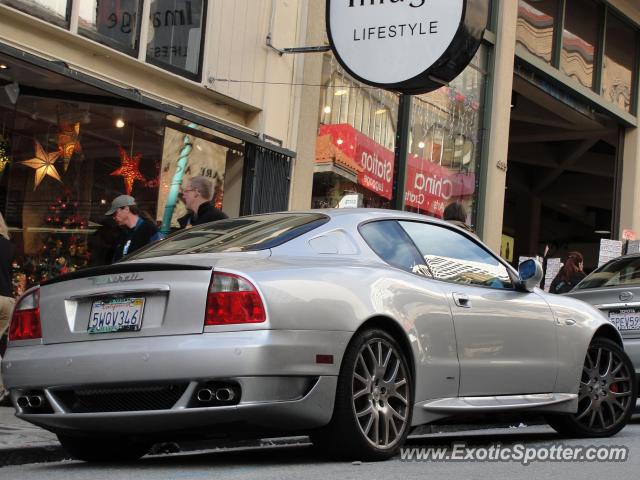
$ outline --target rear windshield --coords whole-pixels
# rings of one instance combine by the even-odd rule
[[[640,285],[640,257],[624,257],[606,264],[593,272],[584,279],[576,286],[576,290],[605,287],[610,287],[630,285]]]
[[[193,227],[179,232],[170,236],[164,240],[150,245],[126,259],[140,259],[174,255],[206,253],[251,251],[267,249],[280,245],[307,232],[320,226],[328,221],[329,217],[320,214],[306,213],[279,213],[244,217],[221,220]]]

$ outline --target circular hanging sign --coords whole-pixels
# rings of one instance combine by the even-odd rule
[[[488,17],[488,0],[327,0],[326,15],[327,32],[334,55],[349,74],[363,83],[384,89],[411,94],[425,93],[436,89],[456,78],[471,61],[480,45]]]

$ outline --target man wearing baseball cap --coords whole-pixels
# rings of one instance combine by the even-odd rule
[[[151,242],[161,238],[157,228],[153,221],[148,215],[141,212],[136,203],[134,197],[127,195],[120,195],[113,200],[109,209],[105,214],[112,217],[116,223],[122,230],[121,234],[116,245],[113,261],[115,262],[123,258]]]

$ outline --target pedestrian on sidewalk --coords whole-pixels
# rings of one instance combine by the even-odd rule
[[[120,195],[113,200],[110,208],[104,215],[112,216],[116,224],[123,228],[116,244],[113,258],[113,262],[118,261],[134,252],[147,244],[163,238],[152,218],[138,208],[134,197],[127,195]]]
[[[464,206],[460,203],[454,201],[449,204],[444,210],[443,215],[443,219],[465,230],[473,235],[477,237],[477,236],[473,228],[466,223],[467,219],[467,212]]]
[[[188,180],[186,186],[181,191],[183,200],[189,212],[177,220],[181,228],[188,228],[192,226],[214,221],[229,218],[226,214],[212,204],[211,200],[213,196],[213,184],[209,178],[202,176],[195,176]]]
[[[11,241],[7,226],[1,213],[0,214],[0,339],[2,338],[5,331],[8,328],[15,302],[13,295],[13,288],[11,276],[11,267],[15,251],[15,247]],[[1,376],[0,377],[0,405],[6,395]]]
[[[583,265],[584,261],[583,256],[580,252],[573,251],[569,253],[563,266],[552,282],[550,286],[549,292],[557,294],[568,292],[587,275],[583,272]]]

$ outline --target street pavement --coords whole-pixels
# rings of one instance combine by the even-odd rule
[[[615,437],[599,439],[564,439],[545,425],[472,431],[443,434],[430,434],[409,440],[409,448],[434,448],[445,445],[450,451],[453,445],[463,442],[471,448],[480,449],[495,445],[506,447],[517,445],[542,451],[559,446],[568,449],[595,447],[602,450],[625,447],[629,456],[623,461],[601,460],[596,462],[574,461],[548,461],[540,459],[529,464],[510,460],[470,460],[414,461],[404,460],[399,456],[384,462],[366,462],[355,459],[336,461],[322,457],[308,445],[302,444],[297,445],[198,451],[165,455],[147,456],[136,462],[100,465],[70,460],[56,462],[8,466],[0,469],[0,478],[16,480],[117,480],[121,479],[150,480],[279,480],[288,479],[323,480],[332,479],[369,480],[373,478],[413,480],[458,479],[481,480],[512,480],[517,479],[538,480],[576,480],[629,479],[636,478],[640,463],[640,422],[636,419]]]
[[[15,417],[13,407],[0,407],[0,479],[8,466],[70,460],[69,456],[57,441],[57,437],[52,433]],[[553,441],[557,441],[559,437],[537,417],[524,420],[526,424],[519,421],[507,421],[503,420],[499,423],[474,423],[442,425],[435,424],[420,427],[412,432],[407,445],[419,445],[424,441],[428,442],[457,438],[464,438],[468,435],[483,435],[490,438],[494,435],[515,434],[526,436],[543,434]],[[206,441],[183,442],[179,444],[160,444],[153,447],[151,455],[144,458],[158,458],[162,455],[172,454],[183,455],[189,452],[206,452],[229,453],[255,449],[259,451],[277,448],[303,448],[309,445],[308,437],[287,437],[283,438],[236,442]],[[640,433],[640,415],[635,415],[631,424],[623,433],[633,429],[635,434]]]
[[[59,443],[55,434],[15,417],[13,407],[0,407],[0,468],[10,465],[59,461],[71,458]],[[179,444],[159,444],[152,448],[152,452],[159,454],[205,450],[231,450],[249,448],[272,447],[282,447],[309,444],[308,437],[287,437],[284,438],[228,442],[218,440],[214,441],[203,441],[183,442]],[[490,427],[497,428],[501,427],[510,428],[525,427],[520,421],[502,421],[494,424],[480,423],[473,423],[449,425],[428,425],[420,427],[412,432],[416,436],[446,433],[455,433],[468,430],[478,430]],[[540,424],[540,421],[534,418],[526,423]]]

